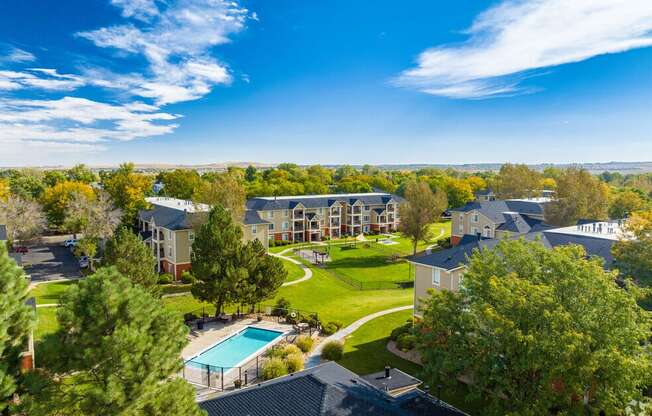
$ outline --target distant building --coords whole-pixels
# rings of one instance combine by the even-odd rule
[[[470,236],[488,238],[501,238],[524,234],[549,228],[544,222],[544,209],[546,204],[551,201],[548,197],[527,199],[494,200],[479,202],[470,202],[459,208],[450,209],[452,223],[451,236],[451,243],[455,245],[459,244],[465,236]]]
[[[152,192],[158,195],[164,188],[164,184],[160,182],[155,182],[152,186]]]
[[[414,265],[415,299],[414,315],[420,316],[421,299],[427,297],[429,289],[458,291],[465,271],[468,260],[475,250],[485,248],[490,249],[494,247],[500,242],[501,238],[479,238],[467,235],[462,238],[458,245],[446,250],[436,251],[426,255],[410,257],[409,261]],[[623,236],[622,221],[601,221],[587,222],[583,221],[574,226],[556,228],[550,227],[521,234],[516,234],[510,238],[523,238],[528,241],[536,241],[548,248],[571,244],[583,246],[588,256],[599,257],[603,259],[605,268],[612,268],[614,261],[611,251],[613,244]]]
[[[325,238],[338,238],[344,235],[358,235],[362,233],[386,233],[396,231],[400,222],[398,208],[403,199],[392,194],[376,192],[372,193],[342,194],[296,196],[262,197],[253,198],[247,201],[247,209],[258,213],[260,217],[269,222],[269,239],[298,242],[309,241],[319,241]]]
[[[384,378],[382,373],[361,377],[334,362],[328,362],[318,366],[272,380],[233,391],[199,403],[200,407],[207,412],[208,416],[286,416],[290,415],[303,416],[415,416],[419,415],[440,416],[465,416],[466,414],[442,401],[427,394],[416,387],[421,381],[392,368],[389,378]],[[391,395],[389,386],[400,386],[401,391]]]
[[[152,205],[151,209],[139,211],[139,233],[147,245],[151,247],[153,253],[157,260],[157,271],[172,274],[175,279],[179,279],[182,273],[191,268],[190,254],[194,235],[193,228],[200,220],[199,216],[208,212],[211,208],[205,204],[196,204],[190,201],[164,197],[152,197],[145,200]],[[256,212],[246,211],[243,220],[243,238],[246,242],[257,238],[266,249],[268,245],[268,222],[261,219]]]
[[[492,201],[496,200],[496,196],[492,188],[486,188],[486,189],[475,192],[476,203],[477,202],[485,202]]]

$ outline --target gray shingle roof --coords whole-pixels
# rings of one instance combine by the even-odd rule
[[[318,195],[312,196],[282,197],[276,199],[270,198],[252,198],[247,201],[247,209],[260,210],[273,210],[292,209],[300,203],[307,208],[329,207],[338,202],[343,202],[347,204],[352,204],[359,200],[366,205],[375,205],[386,204],[392,199],[400,203],[403,199],[395,195],[384,193],[371,193],[367,194],[355,194],[353,197],[352,194],[332,195],[322,196]]]
[[[246,210],[245,213],[244,220],[244,224],[246,225],[263,224],[269,224],[269,221],[263,220],[259,215],[257,211],[253,210]]]
[[[234,391],[200,403],[200,407],[206,411],[209,416],[343,416],[358,415],[395,416],[421,415],[464,416],[462,412],[431,399],[423,394],[408,395],[404,398],[394,399],[367,383],[360,377],[334,362],[329,362],[306,370],[240,390]],[[431,406],[424,412],[415,412],[410,406]]]
[[[192,217],[198,215],[206,214],[202,212],[195,213],[153,204],[151,209],[139,211],[139,216],[141,220],[149,222],[153,217],[156,225],[172,230],[180,230],[193,228]],[[244,216],[243,222],[245,225],[262,224],[268,224],[269,222],[261,218],[256,210],[246,210]]]
[[[382,391],[389,390],[389,391],[404,388],[410,386],[416,386],[422,383],[422,381],[405,373],[400,370],[395,368],[390,368],[390,378],[385,377],[385,371],[369,374],[362,377],[365,381]]]
[[[611,268],[614,261],[611,253],[611,249],[615,241],[607,239],[580,235],[566,234],[558,232],[547,232],[544,230],[531,232],[523,235],[512,237],[510,239],[523,238],[528,241],[538,241],[548,248],[572,244],[581,245],[585,250],[588,256],[597,256],[603,258],[605,268]],[[449,249],[432,252],[431,254],[411,257],[410,262],[442,268],[447,270],[451,270],[467,264],[468,257],[472,255],[474,250],[480,248],[486,248],[490,249],[496,246],[500,240],[496,239],[483,239],[479,240],[470,236],[465,240],[463,239],[460,244]]]
[[[451,209],[452,212],[468,212],[477,210],[495,223],[500,224],[506,221],[503,214],[509,212],[518,213],[524,215],[532,215],[543,216],[545,203],[533,201],[517,200],[498,200],[492,201],[469,202],[463,207]]]
[[[497,228],[498,230],[511,232],[521,234],[523,234],[535,231],[540,231],[553,227],[544,223],[540,220],[532,218],[526,215],[509,213],[503,213],[504,220]]]

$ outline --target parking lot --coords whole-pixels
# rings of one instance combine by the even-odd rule
[[[30,275],[32,281],[43,281],[76,278],[80,277],[80,269],[78,265],[78,261],[68,248],[63,247],[62,242],[49,242],[29,247],[29,252],[22,255],[22,264],[25,269],[26,273]]]

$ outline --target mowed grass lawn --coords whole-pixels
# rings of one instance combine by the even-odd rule
[[[35,297],[37,305],[46,304],[55,304],[59,303],[60,298],[69,287],[77,283],[76,281],[60,281],[62,282],[42,283],[31,290],[30,295],[31,296]]]
[[[422,367],[416,364],[398,357],[387,350],[387,345],[392,330],[406,323],[412,316],[412,310],[389,314],[375,319],[363,325],[346,338],[343,357],[337,363],[360,375],[383,371],[385,365],[399,369],[413,376],[423,380]],[[431,388],[430,393],[435,395],[440,394],[442,400],[472,415],[483,415],[487,405],[478,400],[474,401],[466,401],[467,387],[461,382],[452,387],[446,387],[439,392],[437,387]]]
[[[282,260],[284,266],[288,273],[287,277],[285,281],[288,282],[300,279],[300,278],[304,277],[304,270],[300,266],[296,264],[286,260]],[[297,258],[294,256],[290,256],[288,257]]]
[[[382,281],[395,282],[410,281],[409,268],[408,264],[404,259],[394,258],[398,253],[391,249],[392,246],[383,246],[381,243],[358,243],[354,246],[331,246],[329,253],[331,260],[326,263],[326,269],[338,275],[341,275],[362,282]]]

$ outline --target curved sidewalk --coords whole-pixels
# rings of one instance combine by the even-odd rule
[[[338,331],[320,342],[318,346],[312,351],[307,360],[305,366],[308,368],[313,367],[319,364],[321,359],[321,352],[325,344],[331,341],[339,341],[346,337],[366,323],[376,318],[393,313],[406,310],[413,309],[413,305],[406,305],[376,312],[361,318],[357,320],[348,326]]]
[[[302,278],[298,279],[288,282],[283,283],[282,286],[289,286],[301,283],[306,281],[312,278],[313,274],[311,269],[299,261],[295,259],[288,257],[284,256],[283,254],[293,249],[286,249],[279,253],[268,253],[271,255],[297,265],[303,270],[304,274]]]

